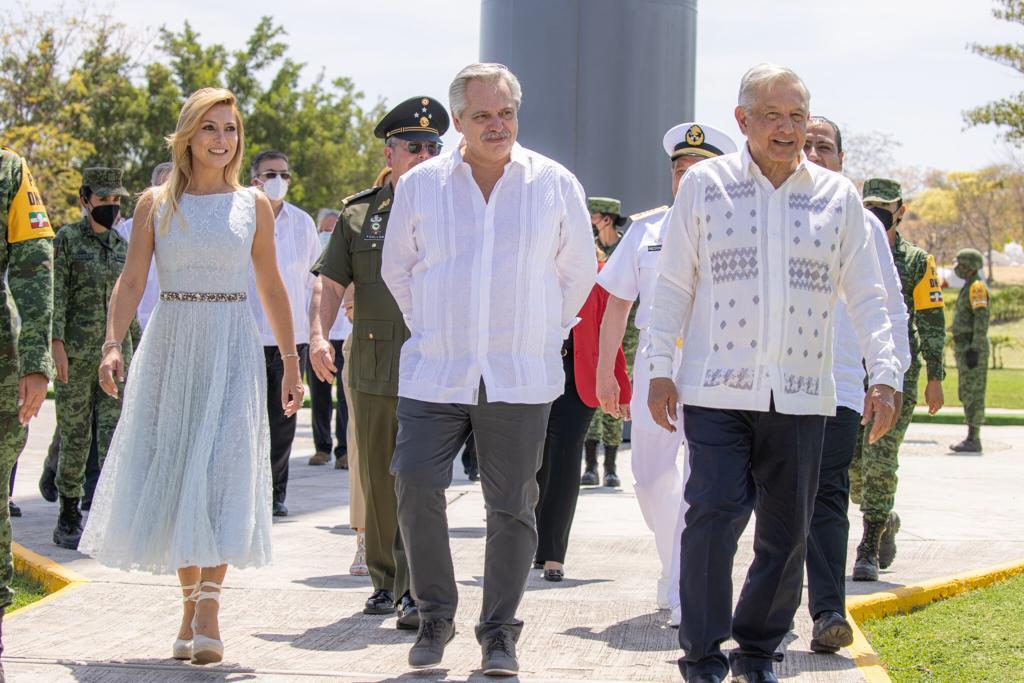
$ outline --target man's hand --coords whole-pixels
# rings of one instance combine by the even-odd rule
[[[926,385],[925,392],[925,400],[928,406],[930,416],[935,414],[944,406],[944,395],[942,385],[940,380],[929,380]]]
[[[28,425],[29,421],[37,415],[46,396],[48,384],[48,380],[46,376],[40,373],[32,373],[20,378],[18,385],[19,422],[23,427]]]
[[[670,432],[676,432],[677,428],[674,423],[678,422],[678,392],[672,379],[666,378],[654,378],[650,380],[648,399],[648,407],[656,424]]]
[[[868,437],[869,443],[873,444],[888,432],[895,422],[895,415],[897,411],[895,399],[894,388],[885,385],[878,384],[870,386],[865,398],[863,415],[861,425],[865,426],[872,424]]]
[[[56,373],[55,378],[59,381],[66,384],[68,380],[68,360],[64,345],[63,340],[53,340],[51,344],[51,354],[55,365]]]
[[[600,404],[601,410],[607,414],[617,418],[622,417],[619,407],[619,386],[613,372],[601,371],[600,367],[596,377],[596,396]]]
[[[334,350],[332,344],[321,336],[317,336],[310,340],[309,349],[309,355],[310,363],[317,377],[322,381],[330,383],[332,382],[337,369],[334,363]]]

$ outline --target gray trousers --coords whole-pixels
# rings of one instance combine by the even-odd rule
[[[541,464],[550,404],[531,405],[488,402],[482,389],[478,405],[434,403],[399,397],[397,411],[399,427],[391,471],[396,477],[399,524],[411,575],[412,591],[423,618],[454,619],[458,597],[448,536],[445,491],[452,483],[453,461],[472,430],[475,437],[487,522],[483,603],[476,634],[479,641],[495,630],[506,629],[517,639],[523,623],[514,618],[525,588],[537,543],[535,508],[539,493],[536,476]]]

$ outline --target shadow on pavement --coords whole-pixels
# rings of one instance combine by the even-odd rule
[[[374,645],[403,644],[412,645],[416,635],[415,631],[395,629],[393,622],[378,616],[367,616],[360,611],[327,625],[311,627],[300,633],[254,633],[253,636],[268,642],[285,643],[298,649],[322,652],[342,652],[362,650]]]
[[[588,640],[604,642],[608,647],[625,651],[673,652],[679,650],[678,631],[668,626],[667,622],[655,612],[637,616],[611,625],[601,630],[596,630],[586,627],[575,627],[562,632],[562,635]],[[638,636],[641,632],[644,636]]]

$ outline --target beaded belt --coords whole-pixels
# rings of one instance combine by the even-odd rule
[[[246,293],[215,293],[193,292],[161,292],[160,299],[166,301],[212,302],[237,302],[244,301],[248,298]]]

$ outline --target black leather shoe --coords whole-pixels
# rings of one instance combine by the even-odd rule
[[[852,628],[843,615],[835,611],[827,611],[819,615],[814,621],[812,636],[810,643],[811,651],[818,653],[835,653],[842,647],[847,647],[853,643],[853,633]]]
[[[272,513],[274,517],[285,517],[289,515],[288,510],[286,506],[282,503],[278,502],[273,502],[273,511]]]
[[[499,629],[486,635],[482,644],[482,661],[481,668],[486,676],[515,676],[519,670],[519,665],[516,653],[515,640],[511,633],[503,629]]]
[[[687,683],[722,683],[722,678],[717,675],[710,673],[699,673],[686,678]]]
[[[9,517],[21,517],[22,513],[21,509],[13,500],[9,500]]]
[[[559,582],[563,581],[564,577],[564,569],[545,569],[543,574],[543,578],[547,581],[554,582]]]
[[[385,589],[377,589],[366,601],[363,611],[364,614],[377,615],[386,615],[396,613],[394,594],[390,591]]]
[[[396,628],[400,630],[418,630],[420,622],[417,604],[409,592],[406,592],[399,601],[397,610],[398,616]]]
[[[734,683],[779,683],[775,674],[770,670],[755,670],[741,674],[733,674],[731,681]]]

